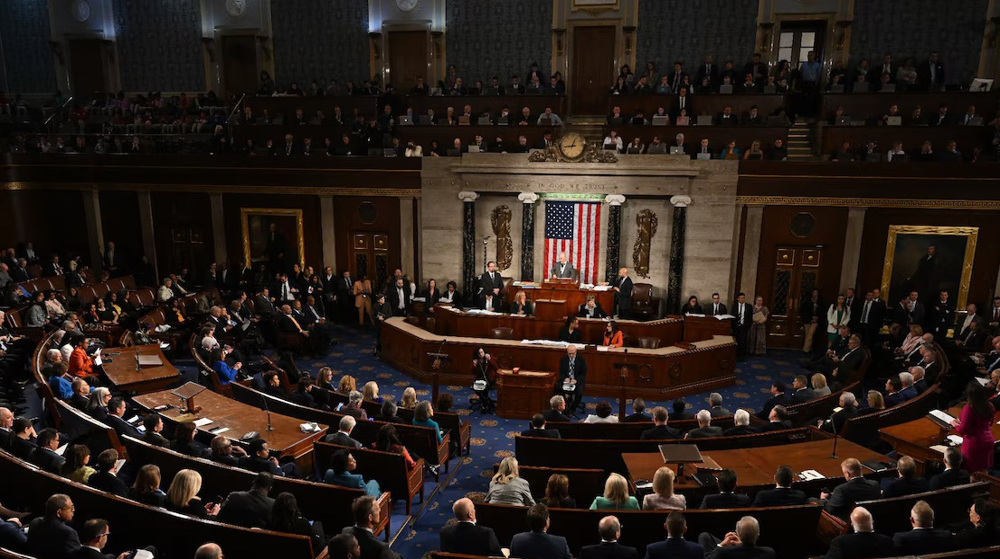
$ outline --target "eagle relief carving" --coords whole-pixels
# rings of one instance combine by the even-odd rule
[[[656,232],[658,223],[655,213],[649,209],[643,209],[637,214],[636,219],[637,232],[633,250],[633,267],[638,276],[645,278],[649,277],[649,266],[651,241]]]
[[[512,217],[512,211],[507,205],[502,205],[494,208],[491,214],[491,224],[497,240],[495,258],[498,270],[504,270],[509,269],[512,263],[513,253],[513,246],[510,234],[510,224]]]

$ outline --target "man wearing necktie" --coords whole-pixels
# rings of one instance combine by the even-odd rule
[[[499,296],[503,288],[503,281],[496,269],[496,265],[494,261],[489,261],[487,264],[487,270],[480,278],[480,287],[483,294],[490,292],[495,296]]]
[[[740,292],[733,307],[733,313],[735,317],[733,324],[733,333],[737,347],[737,359],[741,361],[745,359],[748,336],[749,331],[752,320],[752,312],[751,305],[747,304],[745,293]]]
[[[550,272],[550,276],[554,278],[565,279],[574,279],[576,276],[576,271],[572,264],[567,261],[567,257],[565,253],[560,253],[557,258],[557,261]]]
[[[989,328],[995,335],[1000,329],[1000,296],[998,296],[993,298],[993,305],[990,311],[989,318]]]
[[[406,316],[409,307],[411,294],[407,285],[402,278],[397,278],[393,287],[388,292],[388,297],[394,316]]]
[[[705,314],[711,316],[717,316],[727,314],[727,309],[725,304],[721,302],[720,296],[718,292],[712,293],[712,303],[706,306]]]
[[[577,347],[571,344],[567,348],[567,355],[561,359],[560,368],[560,380],[556,387],[556,392],[563,394],[566,399],[568,413],[573,413],[577,407],[581,406],[585,387],[587,367],[583,358],[577,355]]]

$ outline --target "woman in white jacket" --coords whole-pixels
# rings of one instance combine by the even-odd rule
[[[851,315],[850,308],[845,305],[845,295],[839,294],[835,303],[830,306],[827,313],[827,318],[828,348],[836,338],[840,327],[848,325]]]

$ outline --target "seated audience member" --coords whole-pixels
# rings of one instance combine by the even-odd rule
[[[882,394],[876,390],[870,390],[866,396],[867,407],[859,410],[857,415],[866,415],[880,412],[885,410],[885,403]]]
[[[349,394],[349,401],[347,405],[340,408],[340,412],[354,417],[359,420],[367,420],[368,418],[366,411],[362,407],[363,395],[360,391],[352,390]]]
[[[841,393],[838,401],[840,410],[833,413],[829,419],[818,419],[817,426],[821,429],[827,430],[833,433],[840,433],[844,425],[847,420],[858,415],[857,402],[855,395],[850,392],[845,391]]]
[[[213,543],[205,543],[197,548],[194,559],[223,559],[223,555],[221,547],[217,544]],[[344,557],[348,557],[348,555],[344,555]],[[353,543],[356,547],[356,542]]]
[[[831,394],[831,390],[827,383],[825,375],[821,373],[815,373],[810,378],[810,380],[814,395],[817,398],[830,395]]]
[[[131,487],[128,492],[128,498],[135,501],[151,506],[158,507],[163,507],[165,502],[166,494],[160,489],[161,475],[159,467],[154,464],[147,464],[141,467]]]
[[[19,417],[14,419],[11,427],[12,435],[10,442],[10,450],[13,455],[25,461],[31,461],[37,448],[37,437],[30,419]]]
[[[69,404],[78,410],[85,411],[89,403],[90,388],[84,379],[77,378],[72,381],[71,386],[73,394],[68,401]]]
[[[788,414],[784,406],[774,406],[769,415],[769,422],[756,428],[757,432],[766,432],[793,428],[788,418]]]
[[[296,390],[291,393],[288,397],[289,400],[298,405],[305,407],[313,408],[318,407],[317,402],[312,393],[314,385],[311,377],[307,375],[303,375],[298,380],[296,384]]]
[[[760,527],[757,519],[751,516],[744,516],[737,522],[735,532],[727,533],[724,539],[720,540],[713,535],[708,533],[699,534],[699,542],[705,551],[705,559],[751,558],[756,559],[772,559],[776,557],[774,550],[768,547],[760,547],[756,545],[760,535]]]
[[[892,540],[895,546],[897,555],[918,555],[949,552],[953,549],[953,538],[951,533],[944,529],[934,529],[934,511],[927,502],[921,500],[916,502],[911,509],[910,519],[913,529],[905,532],[898,532],[892,536]]]
[[[218,435],[212,439],[210,446],[211,452],[210,460],[234,467],[240,467],[240,461],[247,456],[247,452],[242,447],[233,445],[231,440],[223,435]]]
[[[889,557],[897,555],[893,540],[887,536],[875,532],[873,519],[871,513],[863,507],[855,507],[849,516],[853,529],[853,533],[842,535],[833,539],[828,552],[823,558],[828,559],[861,559],[881,557]]]
[[[220,503],[203,503],[198,495],[202,485],[202,476],[196,471],[188,469],[182,469],[175,475],[166,493],[165,507],[170,510],[198,518],[214,517],[219,513]]]
[[[960,448],[956,447],[949,447],[944,454],[945,471],[932,477],[929,482],[929,490],[936,490],[970,483],[970,474],[965,470],[961,468],[963,459]]]
[[[611,404],[605,401],[602,401],[597,403],[595,410],[595,414],[590,414],[584,419],[583,423],[618,423],[618,419],[617,415],[613,415]]]
[[[670,416],[669,414],[669,419],[674,420],[679,420],[692,419],[695,417],[694,412],[690,411],[685,400],[681,397],[676,399],[672,402]]]
[[[984,498],[977,498],[969,510],[969,523],[957,532],[954,539],[954,549],[960,549],[997,545],[1000,541],[1000,516],[996,507],[991,504]]]
[[[589,318],[605,318],[607,314],[597,301],[593,295],[588,295],[584,304],[579,307],[577,315],[578,317]]]
[[[561,438],[560,431],[553,429],[548,431],[545,427],[546,424],[544,415],[537,413],[532,416],[530,423],[530,428],[521,432],[519,435],[529,437],[538,437]]]
[[[195,442],[194,439],[197,429],[193,421],[187,421],[176,424],[174,432],[174,439],[171,443],[171,449],[176,452],[190,456],[203,458],[208,456],[208,451]]]
[[[268,529],[280,532],[311,537],[313,549],[323,549],[326,539],[321,521],[312,521],[306,518],[299,509],[295,495],[288,492],[281,492],[274,500],[274,504],[271,510],[271,519]]]
[[[547,422],[570,422],[571,418],[564,414],[566,405],[565,398],[561,395],[554,395],[549,399],[550,409],[544,411],[542,414]]]
[[[91,389],[90,396],[86,411],[90,416],[102,422],[106,420],[108,413],[107,406],[111,399],[110,391],[104,387],[99,387]]]
[[[220,383],[225,386],[237,380],[242,365],[241,361],[236,363],[230,367],[226,361],[228,346],[217,346],[211,352],[211,356],[210,360],[212,369],[216,372]]]
[[[633,413],[620,420],[623,422],[646,422],[650,421],[651,417],[648,413],[645,412],[645,403],[643,399],[638,397],[633,400]]]
[[[374,534],[373,529],[380,523],[380,509],[374,496],[369,495],[356,498],[352,504],[352,511],[354,518],[354,525],[346,527],[342,530],[341,535],[351,537],[356,540],[360,553],[360,557],[352,553],[346,556],[352,559],[401,559],[400,555],[390,550],[388,543],[380,541]]]
[[[378,431],[373,446],[374,449],[386,452],[390,452],[402,455],[408,471],[412,471],[416,466],[416,462],[409,451],[403,444],[394,426],[390,424],[381,426]]]
[[[798,375],[794,378],[792,387],[793,391],[789,399],[789,404],[797,404],[806,402],[815,398],[816,397],[813,391],[809,386],[805,375]]]
[[[771,409],[777,405],[789,405],[789,400],[786,394],[785,395],[786,389],[785,383],[779,380],[773,382],[770,389],[771,398],[768,399],[756,415],[761,419],[765,419],[769,417]]]
[[[699,508],[704,509],[727,509],[749,507],[751,503],[749,496],[743,493],[738,494],[734,492],[737,485],[737,477],[735,472],[731,469],[723,469],[717,476],[719,489],[719,493],[713,494],[705,495]]]
[[[255,472],[270,472],[273,476],[286,477],[295,477],[295,466],[293,462],[288,462],[284,464],[280,464],[277,458],[270,455],[268,444],[264,439],[256,438],[249,442],[247,450],[247,455],[239,460],[240,467]]]
[[[356,421],[353,416],[346,415],[340,419],[338,432],[326,436],[323,440],[323,442],[354,448],[362,448],[363,444],[351,437],[351,433],[356,425]]]
[[[387,399],[383,401],[380,413],[372,418],[373,420],[382,422],[395,423],[404,423],[404,420],[397,416],[398,406],[392,401]]]
[[[700,410],[697,414],[698,427],[688,431],[684,438],[689,439],[709,437],[716,437],[722,435],[722,428],[711,425],[711,413],[707,410]]]
[[[565,537],[551,535],[547,533],[549,526],[549,515],[548,508],[541,504],[536,504],[527,510],[527,522],[529,531],[516,534],[511,540],[510,551],[510,557],[548,559],[571,559],[572,555]]]
[[[39,432],[37,438],[37,444],[30,461],[44,470],[51,473],[61,475],[66,459],[56,452],[59,447],[60,437],[58,431],[52,428],[46,428]]]
[[[912,457],[907,456],[903,456],[898,459],[897,466],[898,478],[889,482],[886,486],[882,496],[886,498],[895,497],[900,497],[917,493],[927,492],[928,488],[927,480],[922,477],[916,475],[916,464]]]
[[[562,474],[553,474],[548,477],[544,497],[537,502],[545,505],[550,508],[576,508],[576,504],[575,500],[569,496],[569,481],[567,476]]]
[[[117,396],[111,399],[108,403],[108,414],[105,420],[106,424],[113,428],[119,437],[126,435],[136,438],[141,438],[142,434],[139,430],[130,423],[124,419],[126,407],[123,397]]]
[[[376,498],[381,494],[379,483],[373,479],[366,482],[361,475],[352,473],[356,469],[357,465],[356,461],[348,450],[340,450],[332,455],[330,467],[325,473],[323,481],[329,484],[365,490],[368,495]]]
[[[652,411],[654,427],[643,431],[640,435],[640,439],[647,440],[673,439],[677,439],[681,437],[681,432],[668,426],[668,413],[666,409],[660,406],[656,406]]]
[[[504,458],[497,472],[490,481],[488,492],[485,497],[485,501],[492,504],[533,505],[535,502],[532,496],[528,482],[519,476],[519,471],[517,459],[511,456]]]
[[[614,321],[609,321],[606,326],[601,345],[608,347],[617,348],[623,347],[624,343],[623,335],[616,322]]]
[[[399,407],[406,409],[415,409],[416,405],[417,405],[416,392],[413,387],[407,387],[403,392],[400,401]]]
[[[258,528],[265,529],[270,527],[272,510],[275,501],[269,495],[273,485],[273,476],[266,472],[259,472],[255,478],[249,491],[234,491],[227,496],[221,506],[217,517],[218,521],[248,528]]]
[[[674,483],[675,473],[669,468],[664,466],[657,469],[654,475],[652,486],[653,493],[645,496],[642,503],[642,510],[649,510],[656,509],[667,510],[684,510],[686,507],[686,500],[685,496],[674,492]]]
[[[599,522],[598,529],[601,539],[601,543],[582,547],[578,559],[603,559],[607,558],[628,559],[638,559],[638,553],[635,548],[621,545],[618,541],[621,535],[621,522],[614,516],[605,516]]]
[[[26,544],[27,552],[37,558],[64,558],[69,557],[82,547],[78,534],[69,523],[73,520],[75,507],[70,497],[64,494],[54,494],[45,501],[44,516],[34,519],[28,526],[28,535]]]
[[[749,414],[746,410],[738,409],[734,415],[734,427],[724,431],[723,436],[747,435],[755,432],[755,430],[749,426],[750,418]]]
[[[882,496],[878,481],[864,479],[862,475],[862,467],[860,461],[854,458],[848,458],[841,463],[842,472],[846,482],[837,486],[832,493],[822,492],[819,501],[824,503],[826,512],[845,520],[850,516],[850,506],[857,502],[878,499]]]
[[[96,472],[89,477],[88,485],[96,489],[122,497],[128,496],[128,487],[122,480],[118,478],[116,464],[119,458],[118,450],[112,449],[106,449],[99,454],[96,463]]]
[[[590,510],[639,510],[639,505],[635,497],[628,494],[628,484],[624,477],[616,473],[612,473],[607,479],[605,483],[604,494],[595,498],[590,506]]]
[[[579,322],[578,318],[574,316],[567,317],[566,321],[559,333],[559,341],[570,343],[581,343],[581,333],[579,329]]]
[[[709,410],[712,418],[716,418],[718,417],[732,415],[732,413],[722,405],[723,401],[721,394],[712,392],[707,400],[710,406]]]
[[[667,516],[664,526],[668,535],[664,541],[656,542],[649,544],[646,549],[646,559],[704,559],[704,549],[699,544],[685,540],[684,535],[687,530],[686,519],[681,512],[673,511]]]
[[[97,471],[89,465],[90,457],[91,453],[89,447],[84,444],[77,444],[69,447],[67,463],[64,468],[68,478],[79,483],[86,484],[91,476]]]
[[[800,505],[807,503],[807,497],[805,493],[791,488],[794,478],[794,474],[790,466],[782,465],[778,467],[774,476],[775,488],[758,491],[752,504],[755,507]]]
[[[452,508],[456,523],[452,525],[446,525],[439,531],[440,543],[440,550],[444,552],[483,556],[499,557],[501,553],[500,545],[496,535],[492,528],[477,525],[475,507],[471,499],[461,498],[456,501]]]
[[[413,425],[431,428],[435,430],[437,441],[440,444],[443,440],[439,425],[433,418],[434,412],[430,402],[428,401],[420,401],[414,409]]]
[[[161,433],[164,427],[162,419],[157,412],[146,413],[142,420],[145,431],[140,439],[146,443],[155,446],[169,448],[170,442]]]

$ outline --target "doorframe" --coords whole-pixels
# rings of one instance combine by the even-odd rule
[[[819,61],[822,63],[821,84],[825,85],[827,76],[835,61],[842,57],[834,57],[836,47],[837,13],[826,12],[809,14],[792,14],[776,15],[773,20],[774,30],[770,33],[766,56],[764,59],[767,63],[769,72],[775,68],[778,62],[778,52],[783,24],[795,22],[796,23],[812,21],[825,22],[826,26],[823,39],[823,58]]]
[[[423,74],[425,84],[429,87],[434,87],[437,81],[434,63],[434,45],[432,41],[431,28],[432,23],[429,19],[410,22],[383,22],[379,40],[381,44],[381,63],[378,71],[383,85],[387,82],[386,78],[387,74],[391,77],[390,56],[390,43],[388,35],[393,32],[423,32],[426,49],[425,54],[425,70]],[[371,68],[375,71],[375,59],[373,54]]]
[[[615,33],[614,62],[612,76],[624,64],[628,64],[634,71],[635,49],[634,45],[630,55],[625,55],[623,42],[624,34],[621,18],[606,18],[604,19],[572,20],[568,21],[568,36],[565,40],[566,52],[565,56],[568,62],[564,78],[568,83],[575,79],[573,75],[573,67],[575,63],[575,36],[577,28],[586,27],[614,27]],[[575,96],[568,95],[567,114],[576,114],[573,105]],[[607,84],[605,88],[610,89],[613,85]]]
[[[105,74],[105,86],[104,91],[111,91],[116,92],[122,90],[117,41],[110,39],[101,31],[89,31],[91,32],[64,33],[60,42],[63,52],[67,53],[67,78],[69,82],[66,94],[72,96],[75,84],[71,83],[73,71],[73,57],[69,43],[73,40],[97,40],[102,42],[102,56],[101,60]]]
[[[258,39],[259,33],[257,29],[245,28],[240,29],[226,28],[218,28],[214,30],[211,47],[207,45],[203,50],[204,64],[206,71],[207,89],[215,91],[222,99],[225,94],[226,86],[224,79],[225,77],[224,38],[235,36],[248,36],[253,38],[256,67],[255,75],[259,78],[260,72],[264,70],[260,46]],[[268,73],[273,76],[273,72]],[[210,60],[214,57],[215,61]]]

